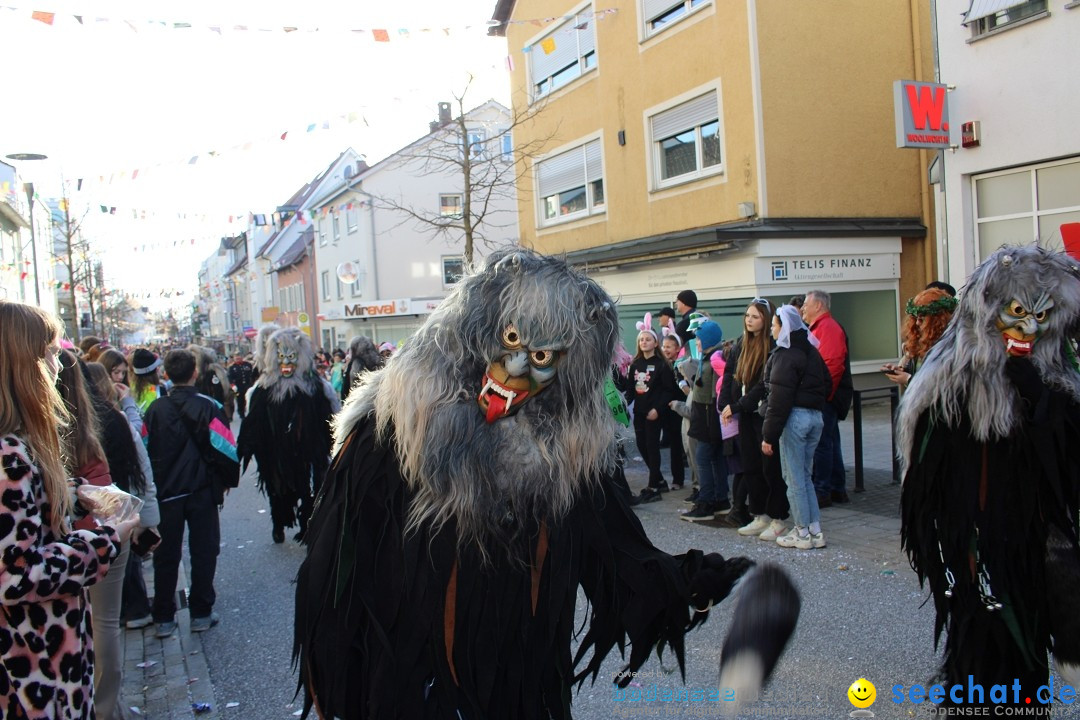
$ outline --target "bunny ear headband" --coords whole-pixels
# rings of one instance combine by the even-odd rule
[[[636,327],[639,333],[648,333],[652,335],[655,340],[656,338],[656,334],[652,327],[651,320],[652,322],[652,314],[647,312],[644,316],[643,321],[636,322]]]
[[[678,344],[681,348],[683,344],[681,337],[677,334],[674,319],[669,317],[666,324],[662,328],[662,333],[664,338],[673,338]]]

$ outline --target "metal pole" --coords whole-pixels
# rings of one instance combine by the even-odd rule
[[[36,239],[34,221],[34,187],[33,183],[24,183],[24,190],[26,194],[29,206],[30,237],[31,239],[32,259],[35,281],[35,298],[36,304],[40,307],[41,303],[40,296],[40,279],[38,273],[38,263],[36,247]]]

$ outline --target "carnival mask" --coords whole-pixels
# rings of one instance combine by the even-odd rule
[[[527,399],[537,394],[553,382],[557,374],[557,363],[561,353],[554,349],[532,349],[523,345],[517,329],[511,324],[502,332],[501,343],[505,351],[500,357],[489,364],[484,376],[482,389],[478,397],[478,405],[489,423],[518,411]]]
[[[1009,301],[999,313],[995,326],[1001,331],[1007,354],[1011,356],[1027,356],[1032,353],[1034,342],[1045,331],[1050,309],[1055,305],[1053,299],[1044,293],[1030,306],[1015,298]]]
[[[285,378],[291,378],[296,370],[298,355],[297,350],[284,347],[279,347],[277,352],[281,375]]]

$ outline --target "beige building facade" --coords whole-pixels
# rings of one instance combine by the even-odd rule
[[[898,353],[901,304],[933,278],[932,209],[926,179],[927,153],[895,148],[893,81],[933,77],[928,0],[812,0],[595,0],[575,3],[558,0],[500,0],[494,14],[514,60],[512,101],[516,110],[542,104],[533,124],[516,130],[518,145],[536,137],[547,141],[537,156],[516,158],[523,171],[518,196],[521,243],[547,253],[566,253],[572,262],[585,266],[619,301],[625,339],[632,343],[634,321],[670,303],[681,289],[690,288],[730,338],[739,333],[745,303],[758,295],[781,301],[816,287],[833,293],[834,313],[849,331],[856,370],[873,368]]]

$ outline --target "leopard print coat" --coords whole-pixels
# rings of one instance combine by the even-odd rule
[[[75,531],[62,537],[56,535],[46,520],[51,515],[41,476],[27,445],[17,435],[0,436],[0,659],[0,713],[5,718],[85,720],[94,718],[93,699],[93,658],[89,607],[83,589],[103,578],[120,548],[116,534],[110,527]]]

